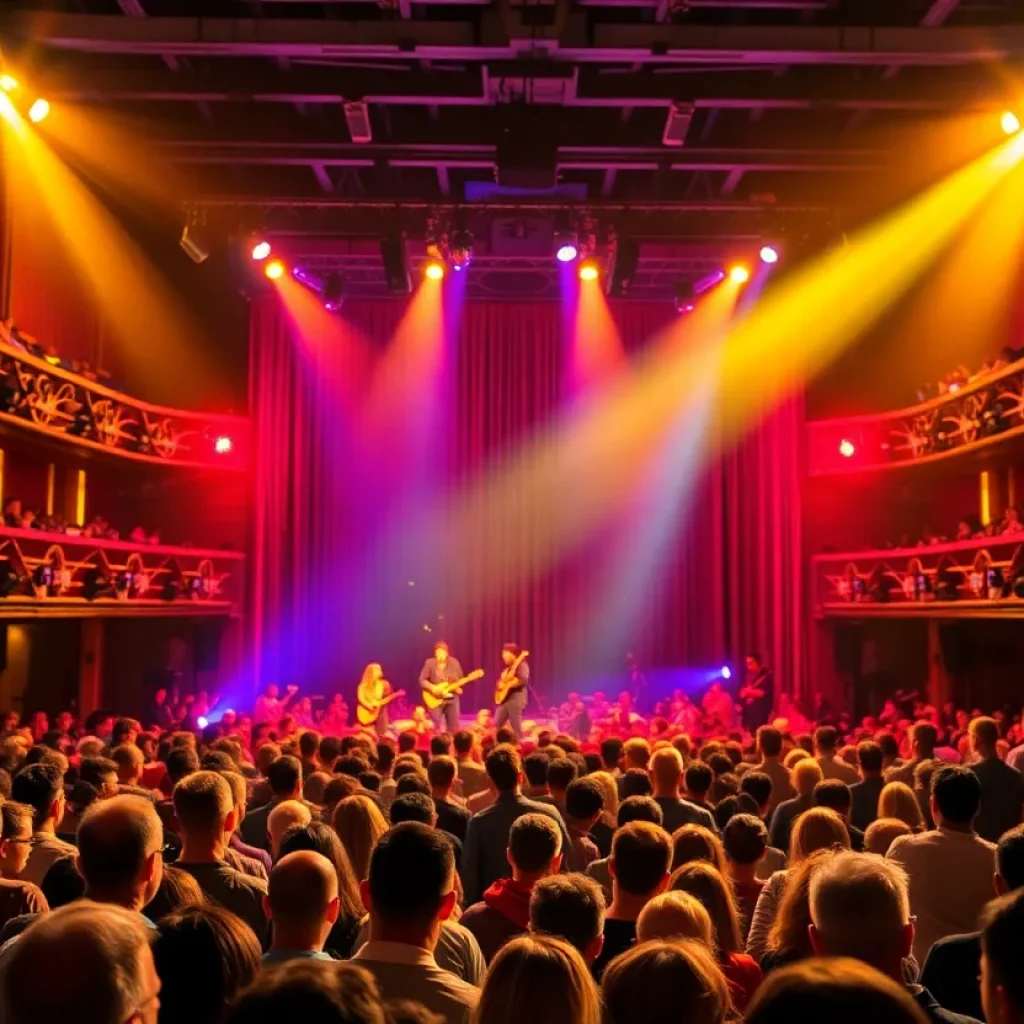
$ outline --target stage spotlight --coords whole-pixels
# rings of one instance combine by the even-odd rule
[[[252,245],[251,256],[254,261],[261,261],[266,259],[271,253],[271,244],[265,240],[258,240]]]
[[[779,254],[776,248],[770,245],[766,245],[761,248],[759,253],[761,261],[768,264],[773,264],[777,262],[779,258]]]
[[[0,77],[0,89],[6,92],[12,92],[18,89],[18,81],[9,74],[2,74]]]
[[[749,280],[750,276],[749,270],[745,265],[737,264],[730,268],[729,272],[729,276],[732,281],[737,284],[744,284]]]
[[[452,232],[449,251],[450,261],[455,271],[460,271],[469,266],[472,259],[474,239],[472,233],[466,230],[457,230]]]
[[[48,101],[42,98],[35,100],[29,109],[28,114],[29,120],[34,123],[38,123],[44,120],[50,112],[50,105]]]
[[[329,274],[324,280],[321,294],[325,309],[329,311],[338,311],[343,305],[343,278],[338,274]]]
[[[732,675],[731,670],[728,666],[723,666],[721,670],[721,678],[725,680],[730,680]]]
[[[839,454],[845,458],[850,458],[854,455],[856,450],[853,442],[847,439],[844,439],[840,441],[838,448]]]
[[[201,729],[205,729],[209,726],[209,721],[207,717],[203,716],[199,716],[196,721],[199,728]]]
[[[587,258],[581,262],[579,269],[579,277],[581,281],[596,281],[599,275],[599,267],[597,261],[592,258]]]
[[[680,314],[690,313],[695,309],[695,290],[692,282],[684,281],[680,281],[676,283],[674,296],[676,312]]]
[[[440,260],[432,259],[426,263],[424,271],[426,278],[433,281],[440,281],[444,276],[444,265]]]
[[[179,244],[188,257],[194,262],[198,264],[205,262],[209,257],[211,248],[203,233],[199,220],[198,215],[194,214],[189,217],[183,229]]]
[[[267,278],[271,280],[276,280],[280,278],[284,275],[285,269],[283,261],[275,259],[267,263],[264,271]]]
[[[1002,114],[1000,123],[1004,133],[1008,135],[1013,135],[1020,131],[1021,127],[1021,122],[1017,115],[1011,111],[1007,111]]]
[[[577,257],[579,253],[576,232],[568,230],[556,230],[554,237],[554,243],[556,259],[560,262],[565,263],[573,262]]]
[[[229,454],[233,449],[233,441],[228,435],[221,435],[216,438],[214,442],[214,449],[216,453],[220,455]]]

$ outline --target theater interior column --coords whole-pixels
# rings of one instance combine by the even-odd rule
[[[79,717],[82,721],[102,704],[104,649],[104,621],[99,618],[82,619],[81,628],[78,698],[79,710]]]

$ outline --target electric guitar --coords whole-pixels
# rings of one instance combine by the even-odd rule
[[[360,701],[357,707],[357,718],[360,724],[366,726],[374,724],[378,721],[381,710],[393,701],[405,694],[405,690],[398,690],[387,695],[371,705]]]
[[[502,705],[521,681],[516,677],[516,672],[520,664],[529,656],[529,652],[524,650],[516,657],[515,661],[506,668],[498,679],[495,686],[495,705]]]
[[[461,694],[462,687],[471,682],[483,677],[484,672],[481,668],[456,681],[436,684],[430,689],[423,689],[422,694],[424,703],[428,709],[433,710],[441,706],[446,700]]]

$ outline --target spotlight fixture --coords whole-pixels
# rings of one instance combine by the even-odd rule
[[[408,294],[411,290],[411,281],[408,266],[405,240],[403,235],[397,233],[382,237],[380,244],[382,260],[388,285],[388,289],[391,294]]]
[[[579,270],[579,280],[588,282],[597,280],[599,276],[599,266],[595,259],[589,257],[580,263]]]
[[[28,114],[29,120],[33,123],[39,123],[45,119],[50,112],[50,104],[46,99],[40,98],[35,100],[29,109]]]
[[[450,240],[449,255],[452,266],[455,271],[460,271],[469,266],[472,259],[474,239],[472,233],[467,230],[460,230],[452,231]]]
[[[1000,122],[1003,132],[1008,135],[1013,135],[1020,131],[1021,127],[1021,122],[1017,115],[1011,111],[1007,111],[1002,114]]]
[[[251,250],[251,256],[254,261],[262,261],[271,255],[271,243],[263,239],[258,239],[253,242]]]
[[[198,264],[205,262],[209,257],[211,248],[204,236],[203,225],[200,220],[200,214],[196,211],[192,211],[189,216],[183,229],[179,244],[188,257],[194,262]]]
[[[845,458],[850,458],[854,455],[856,450],[853,442],[847,439],[842,439],[838,445],[839,454]]]
[[[425,266],[424,273],[426,278],[433,281],[440,281],[444,276],[445,271],[443,263],[437,259],[430,259]]]
[[[722,679],[726,680],[730,680],[732,675],[731,670],[729,666],[722,666],[720,674]]]
[[[768,264],[775,264],[779,259],[779,254],[777,249],[770,245],[764,245],[760,250],[759,256],[762,262]]]
[[[695,307],[695,290],[692,282],[686,281],[678,281],[675,287],[675,308],[677,313],[684,314],[692,312]]]
[[[695,107],[693,103],[687,102],[673,102],[668,110],[662,140],[663,145],[675,147],[683,146],[695,114]]]
[[[6,74],[0,74],[0,90],[7,92],[12,92],[18,90],[18,82],[13,76]]]
[[[565,263],[571,262],[577,258],[579,252],[576,232],[567,230],[559,230],[555,232],[554,241],[556,259],[560,262]]]
[[[284,275],[285,267],[281,260],[275,259],[270,261],[266,264],[264,272],[267,278],[271,280],[275,280],[279,279]]]
[[[341,309],[343,302],[343,279],[340,275],[335,273],[327,276],[324,280],[321,295],[325,309],[332,312]]]
[[[748,268],[740,263],[730,268],[729,272],[729,276],[732,281],[737,284],[744,284],[750,279],[750,272]]]
[[[230,436],[222,435],[216,438],[214,442],[214,451],[219,455],[229,454],[233,449],[233,442]]]

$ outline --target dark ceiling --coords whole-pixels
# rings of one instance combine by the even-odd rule
[[[61,4],[6,0],[0,18],[5,53],[24,64],[52,101],[98,106],[140,125],[158,158],[187,171],[191,189],[181,202],[201,202],[221,224],[259,223],[290,240],[296,256],[317,270],[341,269],[372,291],[383,279],[373,240],[397,228],[420,240],[429,217],[473,229],[481,262],[532,273],[551,237],[537,226],[563,207],[603,244],[610,234],[640,242],[636,293],[657,292],[681,276],[698,279],[736,251],[768,236],[822,241],[898,194],[920,126],[965,112],[1000,109],[1015,99],[1007,72],[1024,56],[1024,2],[1009,0],[583,0],[534,3],[412,0],[297,2],[290,0],[68,0]],[[684,140],[665,144],[673,109]]]

